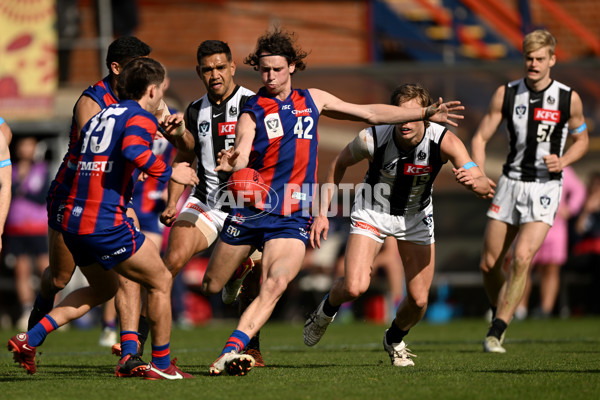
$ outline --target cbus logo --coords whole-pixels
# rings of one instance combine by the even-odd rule
[[[218,126],[218,132],[219,136],[233,135],[235,132],[236,122],[234,121],[232,122],[227,122],[219,123]]]
[[[560,121],[561,111],[559,110],[549,110],[541,108],[535,108],[534,111],[534,120],[537,121],[542,121],[558,123]]]
[[[423,165],[405,164],[404,167],[404,174],[407,175],[422,175],[431,173],[433,171],[433,167],[429,165]]]

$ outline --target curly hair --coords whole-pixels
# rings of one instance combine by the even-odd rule
[[[244,63],[250,65],[257,71],[259,70],[259,64],[261,56],[265,54],[282,56],[286,58],[289,64],[295,64],[295,70],[305,70],[306,64],[303,60],[309,54],[296,45],[296,40],[294,32],[290,33],[282,28],[277,27],[266,33],[257,40],[257,44],[254,52],[249,55],[244,59]]]

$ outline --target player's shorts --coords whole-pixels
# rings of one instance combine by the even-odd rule
[[[261,251],[265,243],[270,240],[280,238],[292,238],[300,240],[306,245],[308,241],[310,233],[310,229],[313,219],[311,216],[304,216],[305,212],[301,210],[286,216],[275,214],[270,214],[253,207],[248,207],[231,210],[233,211],[228,215],[220,235],[221,240],[231,245],[250,245]]]
[[[151,212],[147,213],[141,213],[135,212],[138,219],[140,230],[144,232],[149,232],[158,234],[162,234],[164,227],[160,222],[160,214],[155,213]]]
[[[97,233],[81,235],[63,231],[63,238],[77,265],[85,267],[94,263],[99,263],[105,270],[109,270],[119,263],[128,259],[136,253],[141,247],[146,237],[134,226],[134,222],[131,218],[127,218],[122,224]]]
[[[214,242],[223,228],[226,219],[228,214],[218,209],[211,208],[203,203],[194,196],[190,196],[186,201],[178,216],[176,221],[186,221],[193,224],[203,233],[207,240],[209,246]]]
[[[487,217],[502,221],[508,224],[517,226],[526,223],[540,221],[552,226],[558,207],[562,191],[562,182],[558,180],[552,180],[545,182],[525,182],[511,179],[502,175],[497,185],[496,192],[491,205],[487,213]]]
[[[398,240],[402,240],[412,242],[421,245],[427,245],[435,243],[434,232],[433,206],[431,202],[428,206],[418,213],[401,216],[397,216],[364,208],[358,208],[354,207],[351,214],[351,223],[350,234],[359,234],[367,236],[382,244],[387,236],[392,236]]]
[[[6,253],[16,256],[25,255],[31,255],[36,256],[46,254],[48,253],[48,240],[47,235],[6,235],[3,239],[3,248]]]

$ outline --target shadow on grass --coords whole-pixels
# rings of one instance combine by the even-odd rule
[[[490,373],[497,374],[499,373],[504,374],[525,375],[529,374],[550,373],[557,373],[580,374],[586,374],[593,373],[597,374],[600,373],[600,369],[575,370],[571,369],[557,370],[559,369],[529,369],[525,370],[503,369],[495,369],[493,370],[486,370],[472,371],[475,373]]]

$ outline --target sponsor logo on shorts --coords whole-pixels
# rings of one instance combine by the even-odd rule
[[[561,111],[559,110],[549,110],[541,108],[534,108],[534,121],[541,121],[557,123],[560,121]]]
[[[357,228],[371,232],[378,236],[382,236],[381,235],[377,228],[376,228],[371,225],[364,222],[358,221],[353,221],[353,226]]]
[[[100,258],[103,260],[107,260],[115,256],[122,254],[126,252],[126,248],[124,247],[122,247],[120,248],[111,254],[109,255],[104,255]]]
[[[500,210],[500,206],[492,203],[490,206],[489,210],[493,212],[498,213]]]
[[[240,232],[236,227],[232,226],[228,226],[226,232],[228,236],[235,237],[239,236]]]
[[[210,221],[212,222],[212,220],[208,213],[207,213],[198,205],[191,202],[188,202],[184,208],[187,209],[192,209],[197,211],[204,216]]]
[[[551,199],[549,196],[545,195],[544,195],[540,197],[540,203],[544,209],[548,208],[549,207],[551,203]]]

